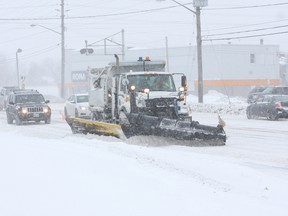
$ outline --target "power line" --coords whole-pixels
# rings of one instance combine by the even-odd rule
[[[284,34],[288,33],[288,31],[285,31],[281,32],[272,33],[262,34],[256,35],[244,36],[234,37],[226,38],[222,38],[202,39],[202,41],[210,41],[229,40],[235,39],[250,38],[255,37],[268,36],[273,35]]]
[[[39,5],[37,6],[22,6],[16,7],[18,6],[14,7],[0,8],[0,10],[5,10],[9,9],[7,10],[11,9],[12,10],[17,9],[21,9],[30,8],[28,9],[35,8],[41,8],[54,7],[58,5]]]
[[[251,30],[246,30],[234,32],[224,33],[215,34],[205,35],[202,37],[208,37],[215,36],[224,35],[235,34],[244,33],[257,31],[261,31],[265,30],[274,29],[288,27],[288,25],[283,25],[281,26],[277,26],[264,28]]]
[[[267,24],[275,23],[280,22],[287,21],[288,19],[283,19],[281,20],[273,21],[260,23],[256,23],[247,25],[243,25],[231,27],[221,28],[216,29],[202,30],[202,32],[207,31],[217,31],[221,30],[234,29],[253,26],[257,26]]]
[[[282,3],[268,4],[258,5],[244,6],[234,7],[218,8],[212,8],[202,9],[205,10],[227,10],[242,9],[248,9],[262,7],[268,7],[275,6],[288,5],[287,1]]]
[[[179,7],[181,6],[175,5],[177,6],[173,6],[158,8],[144,10],[125,12],[119,13],[105,14],[99,15],[81,16],[69,17],[65,17],[66,20],[71,19],[80,19],[95,18],[104,17],[119,16],[135,14],[138,14],[152,12],[156,11],[165,10],[173,8]],[[0,18],[0,21],[17,21],[22,20],[20,21],[35,20],[57,20],[62,19],[59,17],[48,17],[44,18]],[[186,3],[188,4],[184,4],[184,5],[193,4],[191,3]]]
[[[158,8],[149,9],[145,10],[134,11],[118,13],[107,14],[97,15],[79,16],[69,17],[65,17],[65,19],[78,19],[95,18],[104,17],[119,16],[135,14],[145,13],[163,10],[180,7],[179,5],[174,5],[176,6],[170,6]],[[213,8],[201,9],[204,10],[219,10],[238,9],[244,9],[249,8],[264,7],[277,6],[284,5],[288,5],[288,3],[277,3],[273,4],[257,5],[248,6],[220,8]],[[46,17],[41,18],[0,18],[0,21],[13,21],[20,20],[24,21],[31,20],[57,20],[62,19],[59,17]],[[183,4],[184,6],[193,4],[191,3],[185,3],[187,4]]]

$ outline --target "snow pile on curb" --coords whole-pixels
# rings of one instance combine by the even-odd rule
[[[247,105],[246,98],[238,97],[230,97],[216,91],[211,90],[211,91],[204,95],[203,99],[204,103],[199,105],[198,101],[198,97],[193,95],[188,95],[187,98],[187,103],[190,107],[193,113],[194,112],[204,112],[211,113],[228,114],[245,115]]]

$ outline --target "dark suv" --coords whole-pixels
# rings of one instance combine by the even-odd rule
[[[266,87],[261,91],[250,94],[248,96],[247,102],[249,103],[253,103],[257,101],[260,96],[265,95],[288,95],[288,86],[270,86]]]
[[[35,90],[14,90],[9,94],[8,101],[6,110],[7,118],[7,123],[11,125],[15,119],[16,125],[20,125],[24,122],[33,121],[38,122],[43,121],[47,124],[50,124],[51,120],[51,108],[46,104],[50,102],[45,100],[42,94]]]

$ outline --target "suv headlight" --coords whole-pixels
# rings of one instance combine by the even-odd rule
[[[23,114],[27,114],[28,112],[28,108],[27,107],[23,107],[21,110],[22,115]]]
[[[43,107],[43,112],[46,113],[50,112],[50,111],[49,107]]]

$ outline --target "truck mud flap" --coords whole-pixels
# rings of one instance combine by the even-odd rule
[[[161,118],[133,113],[129,113],[128,118],[130,123],[130,127],[132,131],[130,133],[134,135],[149,135],[165,137],[170,137],[178,140],[189,141],[197,143],[201,143],[209,145],[225,145],[226,141],[226,135],[223,127],[219,125],[215,127],[211,126],[203,125],[196,121],[182,121],[164,118]]]
[[[106,136],[112,136],[118,138],[125,138],[125,136],[122,131],[121,126],[116,124],[104,122],[88,120],[80,118],[68,117],[66,117],[66,121],[74,134],[78,133],[87,134],[94,134]]]

